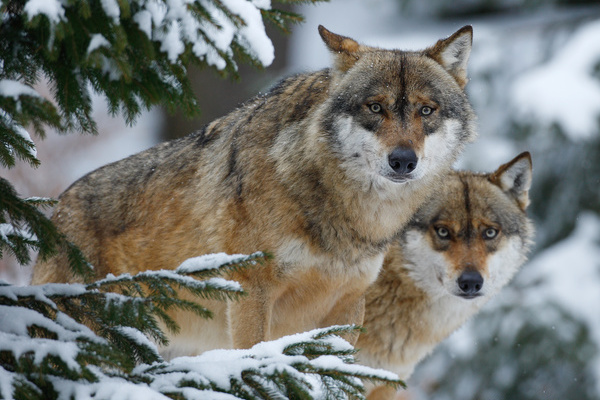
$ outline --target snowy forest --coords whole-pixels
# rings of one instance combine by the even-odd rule
[[[467,91],[478,117],[479,139],[468,147],[456,167],[488,172],[523,151],[531,151],[534,171],[528,211],[536,226],[535,246],[527,262],[510,284],[473,319],[449,338],[418,366],[407,384],[406,397],[414,400],[479,399],[600,399],[600,123],[600,7],[596,1],[538,0],[336,0],[289,6],[276,13],[277,2],[236,0],[198,3],[221,5],[193,15],[211,15],[227,32],[207,27],[209,45],[193,47],[198,38],[178,39],[174,25],[195,24],[184,12],[160,13],[157,3],[180,7],[192,1],[1,1],[2,23],[0,30],[0,122],[13,141],[0,150],[0,205],[8,204],[8,194],[24,199],[27,209],[45,207],[75,180],[91,170],[151,146],[167,138],[187,134],[289,74],[326,67],[331,60],[316,31],[319,24],[372,46],[419,50],[469,23],[474,32]],[[350,327],[310,332],[247,351],[213,352],[173,364],[160,361],[155,345],[162,337],[157,325],[174,285],[210,298],[236,298],[240,288],[218,276],[229,268],[245,268],[261,262],[262,254],[231,258],[224,255],[190,261],[157,283],[154,276],[110,277],[94,284],[33,289],[27,286],[35,248],[48,251],[33,236],[17,229],[0,213],[0,242],[7,244],[20,235],[24,243],[0,253],[0,398],[44,398],[40,389],[54,388],[55,398],[134,399],[169,398],[360,398],[360,376],[396,382],[393,375],[354,365],[351,347],[334,335]],[[70,115],[52,111],[43,99],[58,95],[58,105],[68,110],[69,104],[46,70],[16,80],[14,71],[20,59],[8,61],[8,15],[20,13],[33,29],[52,29],[71,17],[67,5],[77,4],[101,35],[89,37],[84,50],[90,73],[86,78],[94,90],[81,93],[84,109]],[[119,100],[119,92],[136,86],[130,81],[118,86],[121,77],[136,76],[125,60],[121,39],[130,35],[133,24],[118,23],[132,15],[141,32],[140,49],[154,48],[155,68],[148,72],[161,83],[124,100]],[[132,328],[104,326],[104,338],[80,323],[91,315],[98,321],[117,317]],[[107,312],[70,316],[61,311],[73,306],[58,295],[64,294]],[[57,372],[42,365],[49,358],[69,373],[52,379],[31,378],[24,370],[53,376]],[[152,309],[141,286],[154,282],[163,297]],[[143,321],[127,321],[127,311],[153,314]],[[55,349],[48,340],[74,342],[79,344]],[[22,129],[20,120],[32,121],[34,112],[45,116]],[[66,39],[73,32],[57,30],[55,41]],[[202,288],[192,283],[191,276],[206,279]],[[87,2],[101,8],[84,11]],[[117,289],[123,293],[118,299],[109,293]]]

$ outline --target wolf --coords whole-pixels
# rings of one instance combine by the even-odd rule
[[[364,293],[380,271],[386,249],[397,233],[448,172],[464,145],[476,138],[475,116],[464,90],[467,80],[467,64],[472,44],[472,29],[469,25],[422,51],[387,50],[368,46],[319,26],[320,36],[332,54],[333,67],[288,77],[268,91],[188,136],[155,147],[100,168],[79,179],[60,195],[52,220],[62,232],[84,252],[99,277],[175,267],[188,258],[210,253],[249,254],[261,249],[270,253],[273,258],[259,267],[233,273],[227,277],[240,282],[247,294],[242,300],[226,304],[226,318],[217,321],[229,334],[201,337],[202,321],[192,319],[190,313],[177,313],[173,316],[182,328],[180,335],[171,338],[170,355],[194,354],[213,347],[248,348],[257,343],[301,331],[338,324],[362,324],[364,312]],[[47,261],[35,265],[32,283],[76,281],[63,253]]]
[[[530,153],[524,152],[492,173],[485,174],[461,171],[451,173],[430,199],[424,203],[390,248],[385,258],[382,270],[376,281],[367,291],[364,324],[367,333],[361,334],[356,345],[359,359],[368,365],[388,369],[399,374],[402,379],[408,379],[417,363],[432,351],[435,346],[463,324],[506,285],[525,261],[532,242],[534,228],[526,213],[532,176],[532,165]],[[368,400],[394,399],[397,391],[389,386],[371,388]]]

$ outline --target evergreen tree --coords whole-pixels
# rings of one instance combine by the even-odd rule
[[[0,178],[0,257],[9,252],[22,264],[30,262],[30,249],[45,259],[61,248],[69,254],[70,267],[85,280],[85,284],[50,284],[37,287],[16,287],[0,282],[0,398],[7,399],[126,399],[198,399],[362,398],[362,379],[401,384],[393,374],[353,364],[353,348],[339,336],[358,328],[345,326],[314,331],[259,344],[254,349],[213,353],[165,362],[155,346],[167,344],[162,327],[176,332],[178,328],[167,312],[177,307],[210,318],[211,312],[199,304],[178,297],[184,291],[202,298],[234,300],[244,293],[238,284],[216,276],[235,268],[249,268],[266,257],[259,253],[249,256],[212,255],[186,261],[177,270],[152,271],[89,282],[92,269],[78,249],[66,240],[40,210],[53,204],[52,198],[20,198],[9,181]],[[192,115],[199,111],[185,72],[191,63],[213,69],[223,76],[237,77],[237,61],[249,62],[260,68],[273,60],[273,48],[264,31],[263,19],[286,31],[288,24],[302,20],[297,14],[270,8],[269,0],[0,0],[0,162],[3,168],[11,168],[19,159],[38,167],[35,147],[27,128],[43,138],[45,126],[63,132],[96,133],[96,125],[91,116],[91,92],[104,95],[112,115],[121,115],[132,125],[142,110],[158,105]],[[52,99],[43,98],[32,87],[43,81],[51,86]],[[311,3],[319,0],[280,0],[284,3]]]

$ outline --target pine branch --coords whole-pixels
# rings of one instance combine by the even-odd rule
[[[72,270],[81,276],[89,276],[93,273],[91,268],[80,251],[59,232],[54,225],[38,208],[50,207],[56,202],[52,199],[35,197],[24,199],[20,198],[10,183],[4,179],[0,177],[0,257],[7,251],[15,256],[22,265],[31,262],[30,250],[38,250],[40,259],[44,259],[53,255],[60,249],[66,251]]]
[[[356,331],[357,327],[341,326],[288,336],[271,342],[260,343],[248,350],[220,350],[210,351],[196,357],[187,357],[174,360],[170,363],[161,363],[137,368],[135,372],[153,381],[151,385],[173,398],[184,398],[183,392],[192,395],[211,390],[216,392],[231,393],[242,399],[348,399],[353,398],[364,399],[362,379],[372,380],[380,384],[386,383],[396,387],[403,384],[395,375],[388,372],[354,364],[353,356],[347,356],[355,351],[351,346],[337,335],[338,333],[349,334]],[[225,370],[229,380],[223,380],[223,375],[216,379],[217,371]],[[312,349],[330,349],[315,352]]]

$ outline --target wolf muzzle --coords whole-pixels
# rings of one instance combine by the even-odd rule
[[[480,273],[476,271],[471,269],[467,269],[458,277],[457,282],[458,286],[460,290],[459,296],[469,299],[479,296],[479,292],[483,286],[484,280]]]
[[[397,177],[404,177],[412,172],[417,168],[418,158],[416,154],[412,149],[404,147],[398,147],[389,154],[388,158],[388,162]]]

